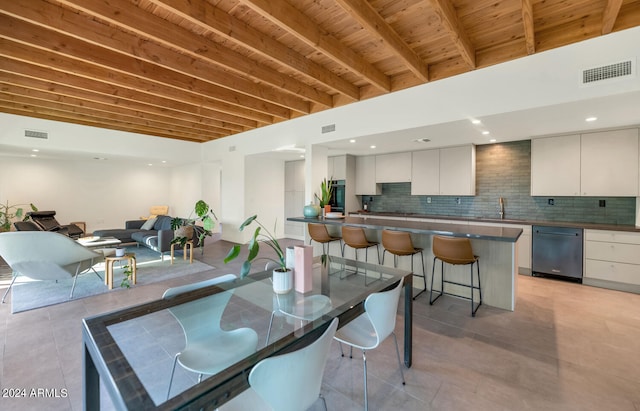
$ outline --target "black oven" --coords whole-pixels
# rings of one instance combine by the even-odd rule
[[[332,188],[333,188],[332,193],[329,204],[331,205],[332,211],[344,213],[345,209],[345,180],[331,180]]]

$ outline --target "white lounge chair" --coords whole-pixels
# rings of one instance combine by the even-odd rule
[[[2,297],[3,304],[16,279],[20,275],[37,280],[60,280],[74,278],[69,298],[72,299],[78,275],[91,268],[95,264],[103,260],[104,255],[88,249],[69,237],[58,233],[42,231],[0,232],[0,255],[13,270],[13,277],[9,287]]]

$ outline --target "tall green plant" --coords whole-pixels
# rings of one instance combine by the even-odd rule
[[[213,235],[212,231],[215,226],[215,221],[217,221],[217,217],[208,204],[203,200],[198,200],[195,205],[194,208],[187,219],[177,217],[172,219],[171,224],[171,228],[174,230],[182,226],[193,226],[194,231],[198,237],[198,245],[200,246],[204,245],[204,239],[208,236]],[[172,241],[172,243],[184,246],[189,239],[183,236],[176,236]],[[202,222],[202,226],[196,225],[198,221]],[[197,218],[192,218],[195,211]]]
[[[26,221],[29,217],[24,212],[23,205],[9,205],[8,201],[4,204],[0,204],[0,231],[8,231],[11,229],[11,225],[14,220],[22,219],[22,221]],[[29,204],[32,211],[39,211],[33,204]]]
[[[250,271],[252,262],[257,259],[260,247],[260,243],[263,243],[270,247],[277,255],[277,259],[266,257],[261,258],[277,263],[279,271],[287,271],[286,260],[285,253],[275,237],[264,225],[257,220],[257,214],[246,219],[238,229],[241,231],[255,221],[258,226],[255,230],[251,239],[247,245],[249,253],[241,268],[240,278],[244,278]],[[235,244],[223,261],[226,263],[238,257],[241,250],[241,245]],[[274,233],[276,226],[274,223]]]

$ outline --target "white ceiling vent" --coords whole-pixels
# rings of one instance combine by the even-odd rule
[[[624,77],[630,77],[634,76],[635,68],[632,60],[629,60],[617,63],[583,70],[582,75],[582,84],[586,85],[601,81],[606,80]]]
[[[322,127],[322,134],[333,132],[335,131],[335,124],[330,124],[332,125],[327,125]]]
[[[31,130],[25,130],[25,137],[35,138],[44,139],[48,139],[48,134],[47,132]]]

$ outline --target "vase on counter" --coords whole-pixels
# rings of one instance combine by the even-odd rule
[[[311,203],[305,206],[304,205],[303,213],[305,218],[315,218],[319,216],[321,212],[321,210],[319,206],[315,204]]]

